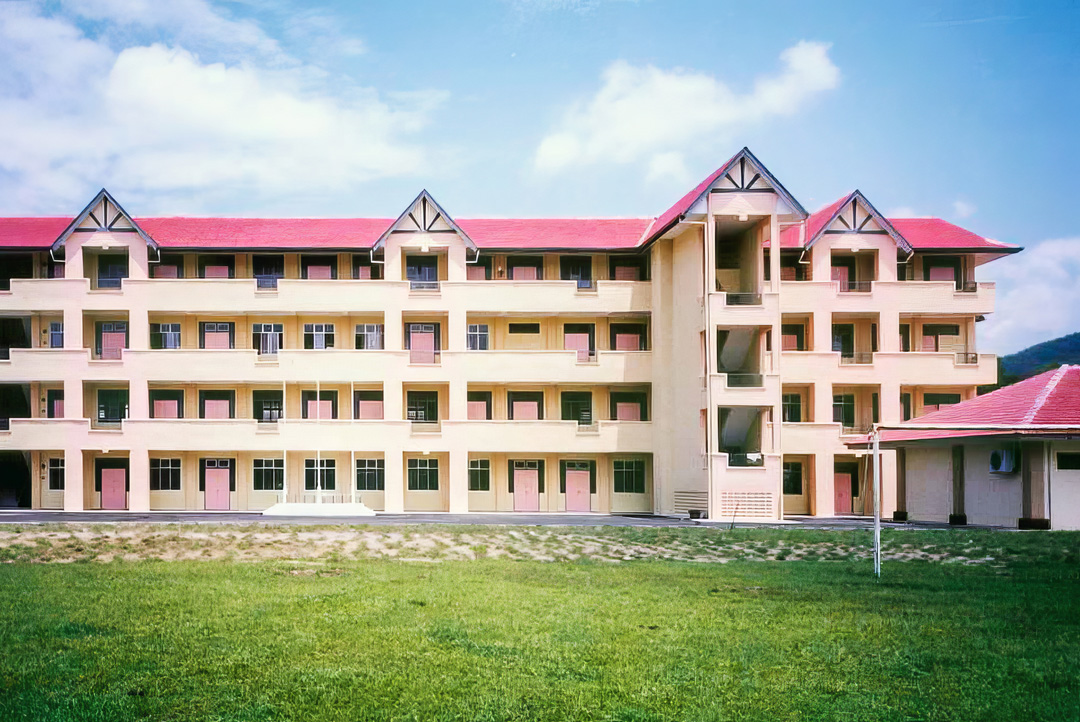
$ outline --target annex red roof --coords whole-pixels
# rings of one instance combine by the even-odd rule
[[[736,154],[675,203],[657,218],[651,229],[653,235],[666,231],[668,226],[673,224],[681,216],[687,212],[702,195],[708,190],[710,186],[718,180],[725,170],[739,154]]]
[[[136,218],[134,222],[163,248],[220,248],[224,249],[275,248],[369,248],[394,220],[390,219],[314,219],[292,218],[273,219],[261,218],[221,218],[166,217],[162,218]]]
[[[63,232],[71,222],[71,218],[53,217],[16,217],[0,219],[0,247],[7,248],[48,248]]]
[[[456,219],[457,224],[480,248],[503,249],[537,248],[568,249],[631,249],[636,247],[652,219],[646,218],[612,219],[591,219],[569,218],[565,219]]]

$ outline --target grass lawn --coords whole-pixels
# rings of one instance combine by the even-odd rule
[[[707,563],[665,560],[544,562],[498,558],[410,562],[356,556],[297,561],[122,561],[55,564],[12,561],[0,565],[0,720],[550,720],[1019,720],[1080,719],[1080,569],[1076,555],[1078,534],[979,534],[1002,555],[992,565],[900,560],[886,565],[884,582],[874,582],[865,559]],[[798,532],[690,530],[675,530],[683,541],[777,544]],[[640,545],[664,537],[664,530],[589,530],[580,533]],[[931,531],[890,534],[890,543],[920,545]],[[815,532],[808,540],[837,539],[850,545],[851,532]],[[973,536],[931,538],[940,548]]]

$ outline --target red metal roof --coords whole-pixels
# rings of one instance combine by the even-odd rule
[[[393,221],[389,219],[314,219],[292,218],[275,219],[257,218],[218,218],[167,217],[163,218],[136,218],[134,222],[163,248],[245,248],[369,248]]]
[[[710,186],[718,180],[724,171],[739,154],[737,153],[706,178],[697,186],[682,197],[673,205],[661,214],[653,225],[654,234],[663,232],[681,216],[686,213],[703,194],[708,190]]]
[[[0,219],[0,247],[7,248],[48,248],[63,232],[71,222],[71,218],[51,217],[14,217]]]
[[[644,232],[652,221],[648,218],[570,219],[457,219],[458,226],[481,248],[502,249],[538,248],[597,249],[632,249],[638,245]]]

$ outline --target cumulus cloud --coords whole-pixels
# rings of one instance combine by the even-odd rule
[[[920,214],[913,208],[909,206],[902,206],[889,209],[884,213],[886,218],[913,218],[920,217]]]
[[[204,14],[215,9],[201,1],[185,0],[176,6],[190,9],[203,30],[188,27],[164,5],[136,0],[103,0],[105,12],[120,15],[126,8],[130,24],[175,26],[176,35],[166,41],[112,48],[111,42],[64,15],[49,15],[39,4],[0,2],[0,64],[7,72],[0,77],[0,127],[20,142],[6,146],[0,157],[0,210],[27,213],[85,200],[87,189],[101,186],[147,197],[255,197],[265,202],[302,185],[308,191],[337,190],[362,181],[421,173],[432,154],[414,139],[447,96],[443,91],[382,93],[336,77],[332,82],[321,69],[286,56],[271,38],[247,22]],[[249,48],[245,61],[210,62],[181,44],[178,37],[193,38],[196,31],[216,47]],[[68,0],[81,13],[92,7]],[[163,210],[141,205],[140,212]]]
[[[977,207],[971,203],[958,198],[952,205],[952,209],[954,217],[961,220],[969,218],[977,212]]]
[[[979,277],[997,282],[996,310],[980,328],[979,345],[981,349],[1000,354],[1011,353],[1036,343],[1076,332],[1080,327],[1080,248],[1080,237],[1044,241],[1012,256],[997,260],[980,269]]]
[[[536,170],[553,174],[577,166],[604,163],[626,164],[645,160],[654,168],[675,167],[675,155],[685,152],[696,138],[727,134],[753,123],[798,112],[811,98],[838,85],[840,73],[828,56],[829,44],[802,41],[780,53],[781,68],[776,73],[758,78],[749,92],[740,94],[710,74],[684,69],[665,70],[651,65],[639,66],[620,60],[611,64],[602,73],[600,90],[591,99],[568,108],[557,127],[541,141],[533,159]]]

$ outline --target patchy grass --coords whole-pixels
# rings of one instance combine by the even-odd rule
[[[1080,717],[1080,535],[958,532],[889,532],[885,546],[894,557],[880,583],[870,577],[864,532],[670,529],[315,528],[277,531],[271,528],[145,528],[142,536],[114,538],[125,526],[81,530],[29,527],[0,541],[6,562],[0,569],[0,720],[618,720],[1074,720]],[[202,552],[218,555],[228,538],[275,551],[265,562],[203,561]],[[192,561],[130,561],[154,552],[175,557],[185,548],[195,555]],[[309,537],[332,531],[349,537]]]

